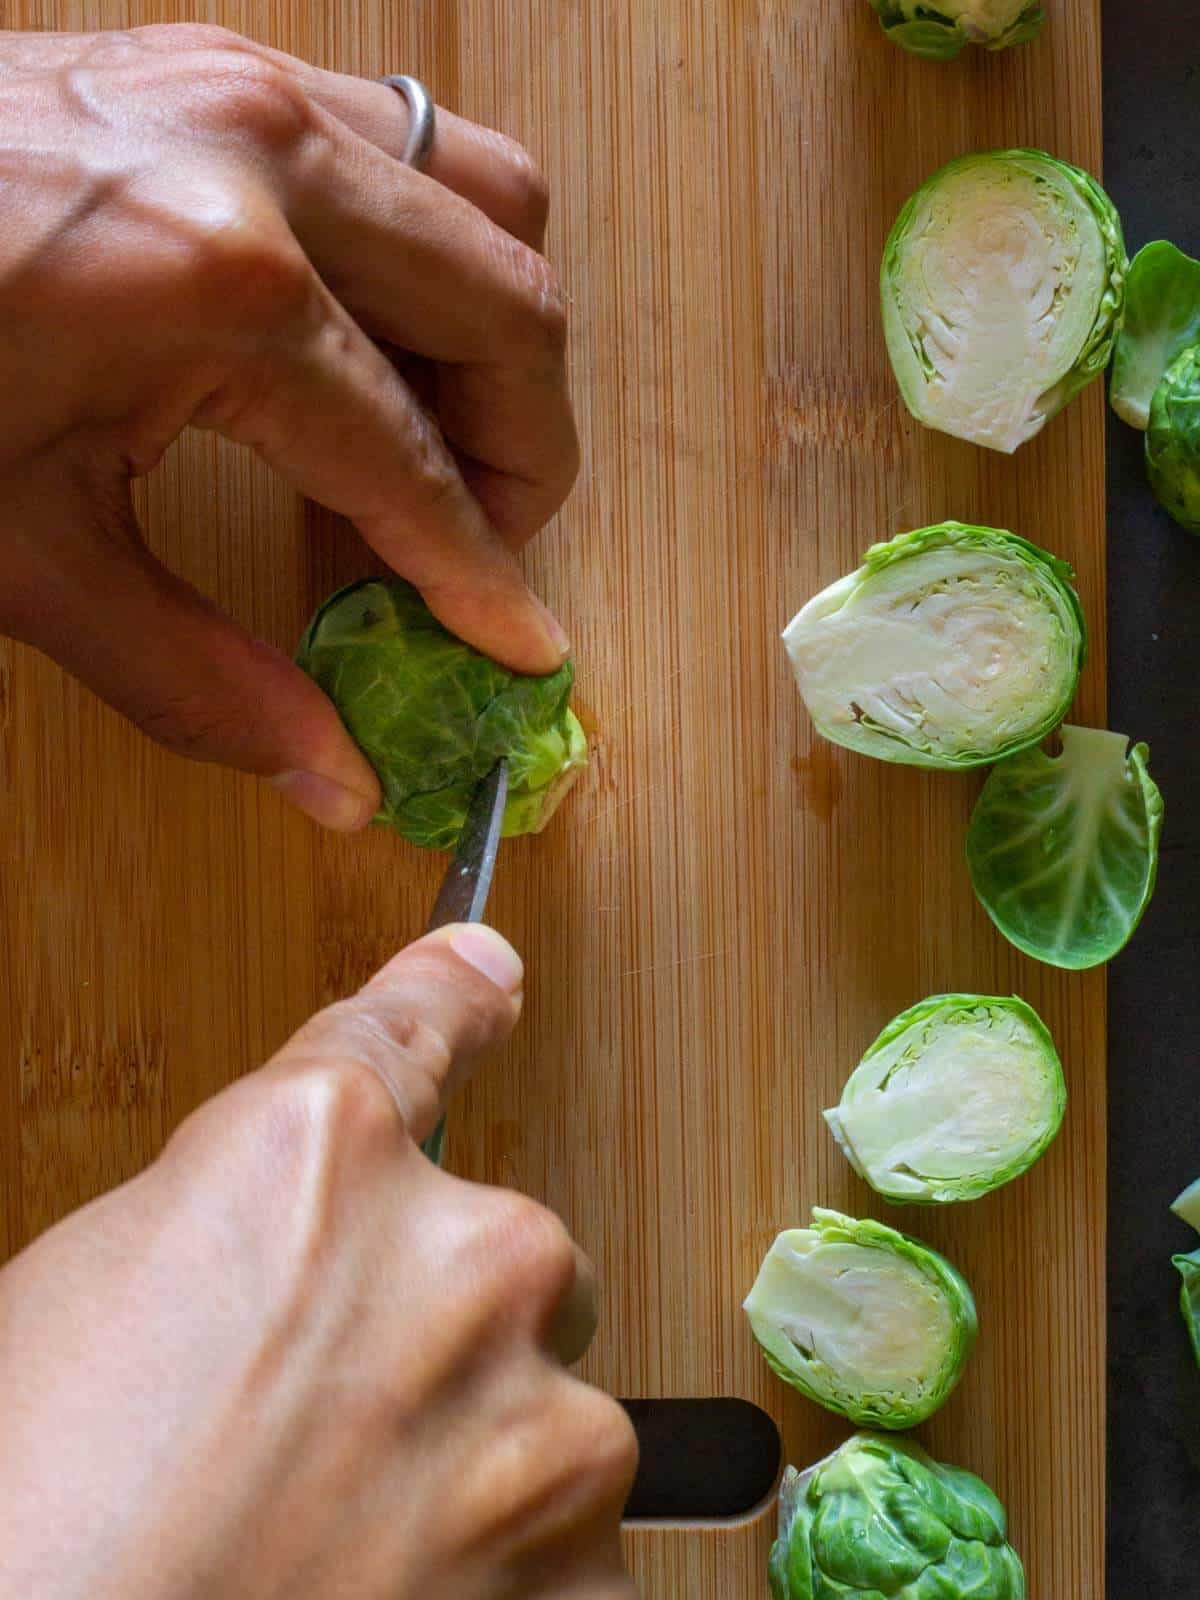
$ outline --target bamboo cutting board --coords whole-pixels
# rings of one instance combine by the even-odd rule
[[[573,503],[530,553],[530,569],[576,640],[581,697],[598,730],[591,774],[546,837],[505,847],[493,914],[531,963],[528,1015],[510,1053],[455,1107],[449,1162],[471,1176],[526,1188],[559,1210],[600,1266],[606,1307],[587,1375],[624,1396],[740,1394],[779,1420],[789,1459],[806,1465],[848,1431],[776,1382],[758,1357],[738,1307],[776,1230],[804,1222],[813,1203],[885,1216],[945,1249],[976,1287],[984,1333],[963,1385],[924,1435],[934,1452],[983,1473],[1007,1502],[1035,1600],[1096,1600],[1104,1593],[1105,999],[1103,977],[1042,970],[1005,947],[971,897],[961,847],[976,782],[876,765],[814,741],[776,636],[791,612],[878,538],[948,516],[1012,527],[1074,561],[1094,638],[1076,720],[1104,720],[1102,392],[1094,387],[1012,462],[921,431],[904,414],[886,364],[876,306],[877,263],[891,217],[935,165],[970,148],[1029,143],[1099,169],[1099,0],[1059,0],[1037,45],[941,67],[908,59],[881,38],[865,0],[286,0],[189,6],[30,1],[0,7],[6,24],[68,28],[180,19],[219,21],[346,72],[415,71],[452,107],[521,137],[550,171],[556,202],[551,251],[575,300],[574,369],[586,460]],[[189,1108],[262,1060],[314,1008],[358,983],[424,923],[438,864],[390,838],[326,839],[251,781],[163,756],[32,653],[0,644],[4,1057],[0,1083],[0,1243],[12,1252],[73,1206],[138,1169]],[[1064,1134],[1034,1173],[1002,1194],[945,1215],[888,1212],[852,1175],[819,1118],[882,1023],[925,993],[957,989],[1021,993],[1044,1014],[1062,1049],[1073,1097]],[[211,439],[187,439],[149,483],[144,506],[157,550],[253,629],[289,647],[318,599],[368,566],[356,536]],[[738,1527],[632,1532],[630,1558],[650,1600],[737,1600],[762,1594],[773,1512]]]

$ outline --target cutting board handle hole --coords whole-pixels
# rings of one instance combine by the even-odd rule
[[[777,1486],[782,1462],[782,1441],[774,1421],[756,1405],[734,1397],[698,1399],[626,1399],[621,1402],[633,1422],[642,1451],[638,1475],[624,1515],[627,1522],[712,1523],[745,1519],[768,1501]]]

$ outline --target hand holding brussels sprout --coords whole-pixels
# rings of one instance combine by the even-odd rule
[[[914,54],[933,60],[952,60],[970,42],[994,51],[1035,38],[1045,19],[1041,0],[931,0],[870,0],[889,39]]]
[[[524,584],[514,553],[558,509],[574,479],[578,452],[565,380],[565,301],[541,252],[546,209],[542,183],[522,150],[445,114],[427,175],[402,164],[408,116],[389,86],[324,71],[218,28],[191,25],[83,35],[5,32],[0,38],[0,130],[7,174],[0,251],[0,312],[5,328],[0,629],[38,646],[170,748],[265,775],[322,822],[348,830],[365,824],[379,804],[379,783],[324,696],[283,654],[254,640],[164,567],[141,539],[130,491],[188,423],[251,446],[299,490],[352,520],[384,561],[415,584],[443,623],[514,671],[552,673],[567,653],[563,632]]]

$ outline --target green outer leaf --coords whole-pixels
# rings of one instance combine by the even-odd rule
[[[968,43],[975,42],[992,51],[1030,40],[1041,30],[1045,17],[1040,0],[1025,5],[1007,28],[997,35],[988,37],[957,19],[917,0],[871,0],[883,30],[894,43],[923,58],[940,61],[954,59]]]
[[[1196,1178],[1172,1203],[1170,1208],[1173,1213],[1192,1227],[1195,1231],[1200,1232],[1200,1178]]]
[[[1128,271],[1124,324],[1115,347],[1110,392],[1111,405],[1119,417],[1137,429],[1147,429],[1152,399],[1168,368],[1186,349],[1200,343],[1200,263],[1166,240],[1148,243],[1135,255]]]
[[[968,829],[965,854],[976,894],[998,929],[1019,949],[1038,960],[1069,970],[1088,969],[1111,959],[1129,942],[1154,892],[1163,815],[1163,799],[1148,770],[1148,746],[1141,744],[1114,760],[1129,744],[1124,735],[1064,726],[1062,755],[1054,757],[1033,749],[998,765],[983,788]]]
[[[854,1219],[829,1209],[813,1208],[810,1230],[819,1234],[821,1245],[849,1244],[906,1260],[917,1268],[948,1307],[954,1334],[918,1399],[847,1389],[843,1379],[816,1357],[806,1357],[781,1330],[746,1307],[752,1330],[770,1368],[785,1382],[829,1410],[867,1427],[896,1430],[917,1426],[938,1410],[958,1383],[978,1336],[978,1321],[974,1297],[967,1281],[948,1260],[926,1244],[872,1219]]]
[[[547,678],[516,675],[452,635],[436,621],[415,589],[398,579],[361,581],[339,591],[317,610],[297,649],[296,660],[331,698],[346,726],[379,775],[384,799],[375,820],[422,847],[448,849],[457,843],[475,787],[503,756],[509,759],[509,794],[504,823],[505,836],[540,830],[586,762],[586,739],[569,706],[574,670],[569,662]]]
[[[1186,1254],[1178,1254],[1172,1257],[1172,1262],[1181,1275],[1180,1311],[1187,1329],[1197,1363],[1200,1367],[1200,1250]]]
[[[824,1114],[852,1166],[865,1181],[894,1204],[935,1204],[973,1200],[993,1191],[1027,1172],[1041,1157],[1059,1132],[1067,1104],[1067,1091],[1061,1062],[1053,1039],[1041,1018],[1025,1001],[1016,996],[1002,997],[963,993],[934,995],[908,1008],[889,1023],[866,1052],[844,1088],[838,1111],[854,1100],[856,1080],[873,1079],[876,1059],[888,1054],[893,1043],[918,1025],[952,1025],[957,1015],[985,1012],[1012,1014],[1030,1032],[1043,1049],[1046,1074],[1053,1086],[1053,1110],[1050,1119],[1034,1132],[1021,1156],[1001,1168],[987,1165],[986,1152],[981,1151],[979,1171],[963,1178],[924,1178],[925,1192],[920,1194],[876,1182],[858,1160],[835,1111]],[[906,1056],[895,1061],[897,1067],[920,1048],[914,1044]],[[870,1092],[886,1094],[886,1086]]]
[[[880,280],[885,332],[891,361],[906,405],[915,419],[925,425],[919,395],[909,393],[897,361],[897,348],[911,348],[897,301],[895,285],[900,276],[901,258],[912,218],[928,192],[960,169],[985,162],[1030,164],[1070,183],[1087,205],[1099,229],[1107,263],[1105,287],[1095,311],[1091,327],[1069,371],[1042,398],[1044,422],[1055,416],[1084,386],[1106,369],[1122,325],[1128,264],[1120,218],[1109,196],[1090,174],[1043,151],[1023,146],[958,157],[935,172],[905,203],[891,229],[883,253]],[[919,361],[923,361],[920,351],[913,351]]]
[[[1026,1581],[1021,1561],[1007,1541],[1006,1513],[994,1493],[972,1473],[938,1463],[912,1441],[863,1432],[846,1441],[835,1453],[801,1474],[789,1467],[781,1488],[779,1533],[769,1561],[774,1600],[1007,1600],[1026,1600]]]
[[[1156,497],[1176,522],[1192,533],[1200,532],[1200,347],[1186,348],[1169,366],[1153,397],[1145,440],[1145,455],[1149,482]]]
[[[1061,722],[1071,706],[1087,653],[1087,625],[1070,565],[1028,540],[1004,530],[949,521],[898,535],[867,549],[861,567],[808,602],[810,607],[843,590],[845,603],[890,566],[948,546],[989,552],[1022,562],[1029,569],[1047,604],[1053,604],[1064,618],[1066,651],[1061,692],[1048,717],[1018,736],[969,752],[950,754],[906,742],[895,730],[875,724],[865,717],[853,723],[834,725],[814,720],[819,732],[832,742],[878,759],[935,770],[968,770],[997,761],[1039,742]],[[798,621],[803,612],[789,624],[789,633]]]

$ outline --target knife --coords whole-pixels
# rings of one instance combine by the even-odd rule
[[[508,791],[508,762],[503,758],[475,790],[452,860],[445,875],[426,929],[430,933],[449,924],[479,922],[483,920],[498,854]],[[441,1165],[445,1126],[445,1117],[422,1146],[427,1157],[437,1165]]]

